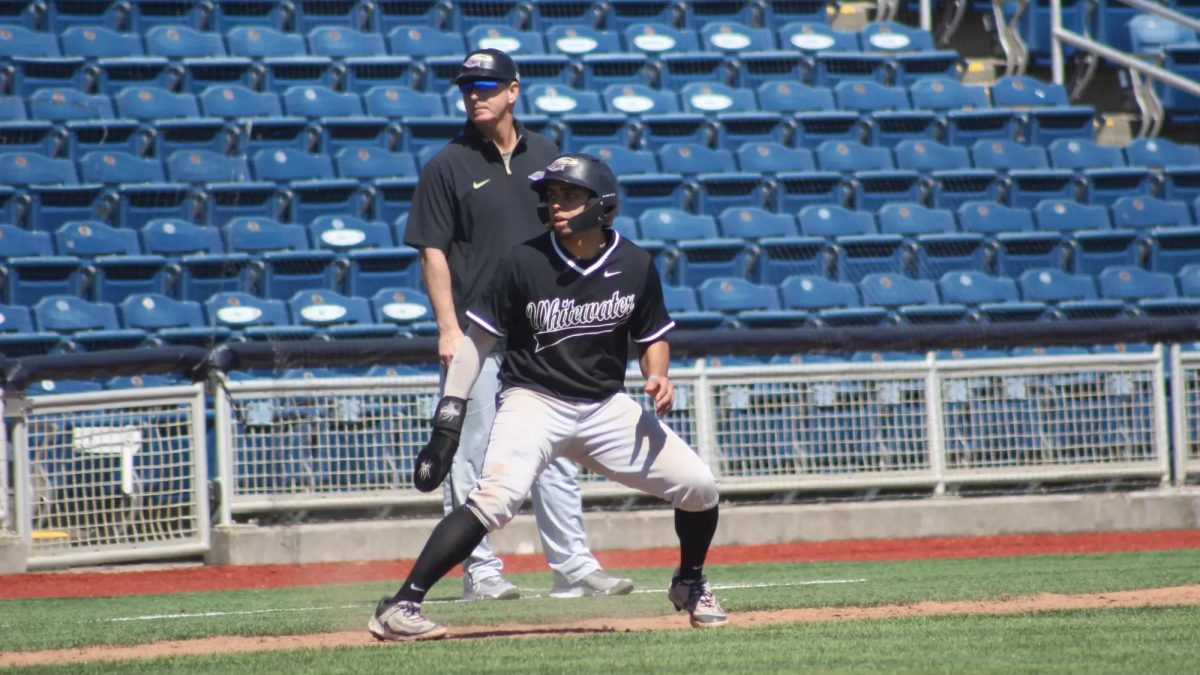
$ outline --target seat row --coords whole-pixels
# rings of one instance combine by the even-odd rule
[[[918,325],[975,322],[1003,322],[1146,316],[1200,315],[1200,265],[1191,265],[1177,277],[1129,267],[1109,267],[1097,276],[1072,275],[1056,269],[1031,269],[1017,279],[992,277],[978,272],[950,272],[935,281],[884,273],[868,275],[856,284],[803,275],[790,276],[777,286],[755,284],[739,278],[713,278],[695,287],[668,287],[664,290],[669,312],[682,328],[734,328],[814,326],[864,326],[900,323]]]
[[[378,291],[371,299],[348,297],[327,289],[296,292],[287,302],[236,292],[215,293],[203,303],[177,300],[158,294],[135,294],[118,303],[90,302],[71,295],[46,296],[31,307],[0,305],[0,352],[9,356],[58,351],[90,351],[164,345],[191,345],[206,346],[230,340],[292,340],[391,337],[416,330],[437,333],[427,295],[411,288],[391,287]]]
[[[161,25],[184,25],[195,29],[226,31],[239,25],[302,32],[321,25],[339,25],[357,29],[387,32],[396,26],[419,24],[438,29],[462,31],[481,23],[506,23],[515,27],[542,30],[561,24],[577,24],[618,29],[633,23],[653,20],[667,26],[699,28],[709,21],[738,21],[753,26],[772,26],[792,20],[825,21],[833,14],[835,4],[827,0],[756,0],[734,3],[723,0],[442,0],[240,0],[234,3],[209,0],[89,0],[85,2],[51,3],[14,3],[8,19],[31,29],[55,32],[77,25],[101,25],[113,29],[142,33]]]

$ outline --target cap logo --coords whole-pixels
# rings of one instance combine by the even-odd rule
[[[564,156],[556,159],[548,166],[546,171],[549,173],[562,171],[572,167],[578,166],[579,162],[575,157]]]
[[[470,55],[461,66],[465,69],[482,68],[489,69],[494,67],[494,59],[492,55],[484,53]]]

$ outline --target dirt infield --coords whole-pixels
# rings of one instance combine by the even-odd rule
[[[1049,594],[994,600],[943,602],[927,601],[913,604],[864,607],[807,608],[736,613],[730,616],[731,625],[753,627],[777,624],[943,615],[1009,614],[1056,610],[1191,605],[1200,604],[1200,585],[1105,593],[1071,595]],[[260,637],[227,636],[183,641],[171,641],[131,646],[102,646],[72,649],[0,654],[0,667],[50,665],[106,660],[120,660],[310,648],[380,645],[363,631],[290,636]],[[578,620],[567,624],[509,624],[483,627],[469,626],[451,627],[448,639],[508,639],[575,634],[677,630],[690,628],[683,617],[653,617],[649,618],[623,618],[617,625],[613,619]]]
[[[34,573],[0,576],[0,599],[95,597],[280,587],[401,580],[407,575],[413,561],[326,564],[194,567],[147,570],[138,568]],[[797,562],[907,560],[1060,554],[1106,553],[1126,551],[1200,548],[1200,530],[1036,535],[1011,535],[971,538],[935,538],[900,540],[864,540],[714,548],[708,557],[709,564],[735,564],[755,562]],[[677,563],[678,551],[674,547],[642,550],[598,552],[598,557],[605,568],[670,567]],[[546,565],[542,555],[504,556],[506,570],[513,573],[543,571]]]

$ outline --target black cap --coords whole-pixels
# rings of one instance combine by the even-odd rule
[[[453,84],[457,85],[468,81],[482,79],[491,79],[505,81],[519,80],[519,76],[515,63],[509,55],[499,50],[490,48],[476,50],[467,55],[460,67],[460,71],[453,80]]]

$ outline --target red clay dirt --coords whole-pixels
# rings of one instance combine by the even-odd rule
[[[730,618],[730,625],[747,627],[780,624],[922,616],[1004,614],[1078,609],[1193,605],[1200,604],[1200,585],[1080,595],[1049,594],[993,600],[942,602],[926,601],[912,604],[865,607],[804,608],[734,613]],[[125,660],[308,648],[359,647],[386,644],[374,641],[365,631],[303,635],[256,637],[226,636],[192,640],[168,641],[129,646],[106,646],[0,654],[0,667],[47,665],[96,661]],[[618,625],[610,618],[582,619],[566,624],[507,624],[496,626],[463,626],[450,628],[449,639],[529,638],[546,636],[689,629],[683,617],[620,618]]]
[[[401,580],[408,574],[412,560],[398,561],[281,565],[193,567],[149,570],[64,571],[0,576],[0,599],[95,597],[280,587]],[[1124,551],[1200,548],[1200,530],[1024,535],[1010,535],[970,538],[933,538],[902,540],[860,540],[714,548],[708,557],[709,564],[732,564],[756,562],[797,562],[906,560],[1119,552]],[[672,548],[598,552],[598,558],[605,568],[670,567],[677,563],[678,551]],[[545,571],[545,559],[539,555],[504,555],[506,570],[514,573]]]

